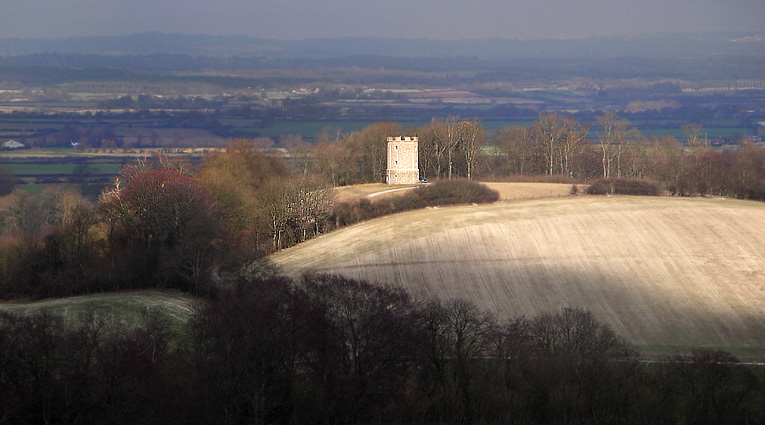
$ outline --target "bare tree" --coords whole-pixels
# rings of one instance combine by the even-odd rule
[[[439,118],[433,118],[429,124],[424,129],[420,138],[420,149],[424,155],[428,158],[426,161],[431,164],[436,178],[442,177],[442,169],[445,156],[449,148],[449,138],[447,121]]]
[[[589,131],[587,127],[581,124],[573,118],[567,118],[562,121],[561,130],[562,135],[559,147],[559,165],[560,173],[569,177],[573,175],[573,171],[572,162],[574,154],[582,147]]]
[[[462,129],[463,125],[457,116],[452,116],[447,119],[444,124],[443,134],[444,136],[444,143],[448,159],[448,179],[451,180],[454,167],[454,154],[462,142]]]
[[[556,159],[559,158],[559,145],[562,141],[563,135],[562,129],[563,125],[563,120],[557,113],[540,113],[539,119],[532,128],[533,133],[537,144],[542,147],[543,155],[545,159],[545,173],[551,175],[555,173],[556,165]]]
[[[617,160],[617,175],[620,175],[621,169],[621,155],[623,148],[628,142],[632,133],[629,121],[618,118],[612,111],[608,111],[604,115],[595,117],[601,127],[598,137],[599,142],[602,153],[603,175],[604,178],[612,177],[612,166],[614,161]]]
[[[282,248],[282,237],[287,228],[289,222],[291,218],[290,207],[291,200],[286,179],[280,178],[273,178],[264,185],[259,194],[259,208],[260,212],[266,221],[272,236],[272,243],[274,252]]]
[[[279,137],[281,142],[289,152],[293,168],[296,172],[307,175],[312,166],[313,158],[312,145],[304,141],[299,134],[298,134]]]
[[[470,120],[462,121],[460,127],[461,150],[464,155],[466,167],[466,176],[468,180],[472,179],[476,166],[486,139],[486,135],[480,122],[477,118]]]
[[[519,174],[534,173],[533,159],[535,147],[531,132],[528,128],[520,125],[501,128],[497,134],[498,142],[506,159],[506,165],[508,173],[515,173]]]
[[[290,201],[289,209],[291,214],[291,219],[299,230],[301,242],[308,239],[308,231],[312,229],[317,236],[320,232],[320,225],[330,214],[334,196],[334,192],[331,186],[318,176],[312,175],[310,176],[302,176],[290,179],[285,189],[289,192],[287,196]]]
[[[359,155],[358,140],[350,135],[341,135],[336,142],[330,142],[322,136],[315,148],[316,156],[315,171],[321,175],[334,186],[340,186],[352,184],[356,181],[360,153]]]
[[[628,345],[607,326],[597,321],[590,311],[579,308],[567,308],[562,309],[556,314],[544,313],[533,319],[531,323],[531,332],[533,341],[540,350],[557,350],[583,357],[601,355],[612,358],[617,358],[633,355]]]
[[[697,123],[690,123],[692,124],[683,125],[682,130],[686,138],[686,144],[688,147],[695,148],[708,147],[708,141],[706,137],[702,137],[702,125]]]
[[[652,154],[654,159],[654,172],[660,181],[664,182],[674,195],[679,196],[685,194],[687,183],[687,175],[688,163],[686,155],[683,149],[674,137],[668,136],[667,137],[653,138]]]

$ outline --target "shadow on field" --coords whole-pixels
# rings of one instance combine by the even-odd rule
[[[658,280],[655,272],[637,273],[627,276],[611,272],[608,267],[595,261],[585,262],[578,268],[546,264],[544,260],[526,258],[521,261],[501,259],[442,261],[420,261],[339,266],[325,271],[368,280],[402,286],[418,297],[460,298],[467,299],[505,319],[520,315],[533,316],[541,312],[558,310],[565,307],[578,307],[587,309],[631,343],[640,346],[656,346],[671,351],[674,346],[679,350],[694,347],[740,348],[744,350],[765,353],[765,316],[758,312],[757,306],[763,304],[763,299],[743,299],[724,287],[705,287],[685,279],[675,282]]]

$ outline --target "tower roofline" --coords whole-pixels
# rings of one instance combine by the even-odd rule
[[[417,142],[418,140],[418,136],[388,136],[387,139],[388,142],[395,142],[410,141]]]

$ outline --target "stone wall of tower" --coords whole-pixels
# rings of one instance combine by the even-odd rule
[[[418,138],[415,136],[397,136],[395,137],[387,137],[387,165],[386,182],[391,185],[406,184],[415,184],[419,182],[418,153]]]

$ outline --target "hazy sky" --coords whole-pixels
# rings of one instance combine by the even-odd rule
[[[150,31],[173,32],[191,34],[248,35],[261,38],[292,39],[353,36],[426,38],[437,39],[488,38],[579,38],[588,36],[661,32],[714,31],[736,30],[765,32],[765,0],[370,0],[0,0],[0,38],[49,38],[85,35],[118,35]]]

